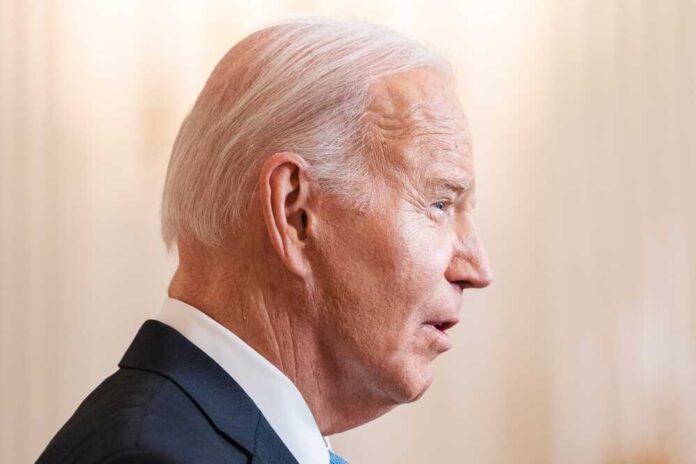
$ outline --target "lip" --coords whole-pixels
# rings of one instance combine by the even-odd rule
[[[429,320],[425,321],[424,324],[432,326],[436,329],[444,333],[445,332],[455,326],[460,321],[455,316],[450,318],[436,318]]]
[[[440,353],[446,351],[452,348],[452,343],[449,336],[445,331],[458,323],[457,319],[440,322],[432,321],[423,323],[422,328],[428,332],[428,334],[433,340]]]

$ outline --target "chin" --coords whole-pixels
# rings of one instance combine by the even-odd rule
[[[411,399],[411,400],[407,402],[413,402],[419,400],[425,393],[428,389],[432,383],[433,379],[433,378],[432,374],[421,386],[420,388]]]
[[[410,403],[416,401],[422,397],[433,382],[434,376],[433,372],[429,365],[424,366],[419,366],[419,369],[403,372],[398,381],[394,383],[392,391],[394,392],[393,397],[395,403],[400,404]]]

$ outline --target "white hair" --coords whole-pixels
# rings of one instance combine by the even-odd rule
[[[193,240],[210,247],[221,246],[224,237],[245,232],[243,224],[258,193],[258,177],[263,162],[276,152],[291,151],[300,155],[309,163],[308,176],[320,191],[347,206],[361,209],[369,206],[371,173],[365,158],[366,151],[371,149],[362,117],[369,102],[369,87],[377,78],[419,67],[431,67],[448,76],[452,74],[449,62],[411,38],[364,21],[303,17],[284,21],[255,32],[241,41],[219,62],[182,124],[174,144],[167,172],[162,201],[162,235],[168,250],[180,240]]]

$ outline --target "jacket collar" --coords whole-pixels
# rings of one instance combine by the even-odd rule
[[[254,456],[254,463],[270,462],[297,463],[284,444],[270,426],[255,404],[234,379],[227,374],[220,366],[201,350],[174,329],[156,320],[147,320],[142,326],[120,362],[119,367],[137,369],[155,372],[168,378],[184,390],[203,411],[219,431]]]

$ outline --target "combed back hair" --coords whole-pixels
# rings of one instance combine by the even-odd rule
[[[370,99],[369,86],[380,77],[420,67],[432,68],[449,78],[453,73],[447,61],[421,44],[397,32],[364,21],[303,17],[283,21],[253,33],[239,42],[218,63],[180,128],[173,147],[166,178],[161,206],[163,238],[169,252],[178,241],[191,240],[213,248],[222,246],[224,239],[245,233],[244,225],[253,205],[258,202],[258,177],[264,160],[278,152],[290,151],[302,156],[308,164],[307,174],[314,188],[346,207],[362,209],[370,206],[373,170],[367,158],[376,157],[364,114]]]

